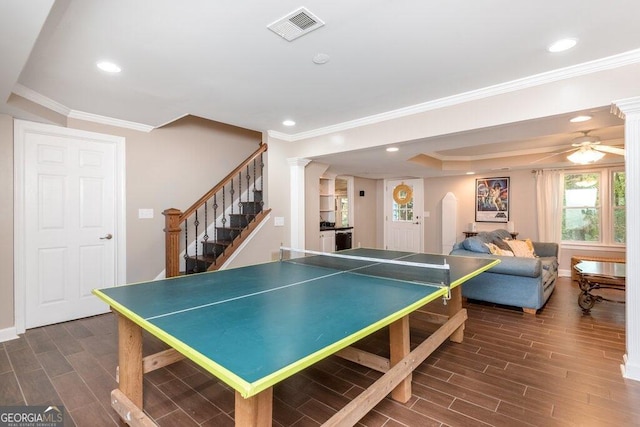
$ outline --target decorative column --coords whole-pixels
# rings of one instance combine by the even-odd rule
[[[640,381],[640,286],[640,265],[637,261],[640,257],[640,205],[640,97],[634,97],[613,102],[612,112],[625,120],[625,163],[626,185],[625,195],[626,199],[626,327],[626,352],[622,367],[623,377]]]
[[[301,158],[289,158],[287,161],[290,167],[290,205],[291,213],[290,217],[291,247],[297,249],[305,249],[305,168],[312,160]]]

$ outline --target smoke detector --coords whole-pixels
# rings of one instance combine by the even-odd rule
[[[303,6],[272,23],[266,27],[288,41],[291,41],[319,28],[324,26],[324,22]]]

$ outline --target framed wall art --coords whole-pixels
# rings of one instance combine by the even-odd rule
[[[509,220],[509,189],[510,177],[501,177],[499,178],[486,178],[476,179],[476,190],[475,188],[476,205],[475,218],[476,222],[486,222],[507,223]]]

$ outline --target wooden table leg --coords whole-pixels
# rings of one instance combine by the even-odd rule
[[[457,313],[462,309],[462,303],[461,286],[457,286],[451,289],[451,299],[447,302],[447,307],[449,318],[453,317]],[[464,322],[457,330],[450,335],[450,340],[454,342],[460,343],[463,341],[464,333]]]
[[[137,407],[142,409],[143,405],[143,374],[142,351],[142,329],[132,321],[121,315],[117,315],[118,321],[118,334],[119,380],[119,390]]]
[[[235,391],[235,425],[239,427],[272,427],[272,419],[273,389],[270,387],[256,395],[244,399],[239,392]]]
[[[404,359],[410,352],[410,337],[409,316],[405,316],[389,325],[390,343],[390,366],[392,367]],[[410,399],[412,394],[411,388],[412,374],[409,374],[391,393],[391,397],[395,400],[404,403]]]

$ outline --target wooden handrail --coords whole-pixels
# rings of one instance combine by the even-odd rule
[[[184,211],[180,217],[180,223],[190,216],[219,191],[229,182],[245,167],[258,156],[262,153],[267,151],[267,144],[261,144],[260,147],[241,164],[237,167],[215,186],[194,203],[191,207]]]
[[[184,213],[177,209],[171,208],[162,212],[165,217],[165,271],[166,277],[173,277],[179,275],[179,250],[180,246],[179,241],[180,234],[182,230],[181,225],[202,206],[229,183],[246,167],[259,156],[267,150],[267,144],[260,144],[259,148],[215,186],[200,198],[191,206]]]

